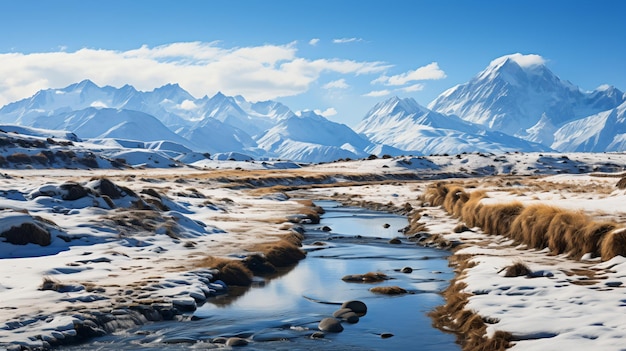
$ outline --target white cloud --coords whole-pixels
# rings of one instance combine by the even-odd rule
[[[422,91],[424,88],[424,86],[425,85],[417,83],[419,84],[416,84],[401,88],[402,91],[407,92],[411,92]]]
[[[211,96],[219,90],[228,95],[242,95],[253,101],[273,99],[280,97],[297,95],[307,91],[312,83],[318,80],[322,73],[360,74],[379,74],[391,66],[380,62],[357,61],[340,59],[318,59],[314,60],[298,57],[295,43],[235,48],[224,48],[217,42],[180,42],[153,47],[143,46],[137,49],[122,51],[84,48],[73,52],[62,51],[24,54],[20,53],[0,54],[0,105],[30,96],[42,89],[63,87],[85,79],[90,79],[99,85],[110,85],[120,87],[128,83],[140,90],[150,90],[168,83],[178,83],[196,97]]]
[[[368,97],[379,97],[386,96],[392,93],[388,90],[378,90],[376,91],[372,91],[368,93],[363,95],[363,96]]]
[[[332,81],[322,86],[325,89],[345,89],[349,88],[349,86],[346,82],[344,78],[339,79],[334,81]]]
[[[351,37],[353,38],[341,38],[335,39],[334,38],[333,43],[338,44],[342,44],[356,42],[361,42],[365,41],[361,38]]]
[[[314,110],[315,113],[324,117],[330,117],[336,115],[337,113],[336,109],[332,107],[330,107],[323,111],[322,111],[318,109]]]
[[[510,59],[514,61],[522,67],[529,67],[538,65],[542,65],[546,63],[546,60],[542,56],[534,54],[529,54],[525,55],[520,53],[516,53],[514,54],[506,55],[498,58],[492,61],[489,65],[496,65],[502,62],[507,59]]]
[[[320,39],[318,38],[314,38],[309,41],[309,45],[316,46],[320,41]]]
[[[433,80],[444,79],[446,76],[445,72],[439,68],[438,63],[434,62],[420,68],[397,75],[391,76],[386,76],[384,75],[372,81],[372,84],[382,83],[383,84],[393,86],[401,86],[414,81]]]

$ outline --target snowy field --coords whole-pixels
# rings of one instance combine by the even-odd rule
[[[361,201],[403,207],[407,202],[420,211],[428,232],[468,244],[454,254],[471,256],[472,265],[458,279],[467,285],[464,291],[471,294],[467,307],[491,322],[486,332],[507,331],[513,335],[513,350],[599,349],[623,350],[625,325],[623,288],[626,277],[626,260],[621,255],[603,263],[599,259],[577,260],[514,244],[507,238],[474,231],[454,234],[458,222],[438,207],[421,207],[420,195],[432,182],[442,179],[457,182],[471,190],[487,190],[489,197],[485,202],[547,203],[551,205],[585,212],[589,216],[624,223],[626,192],[615,187],[626,166],[626,155],[616,154],[513,154],[498,155],[469,154],[454,156],[405,157],[330,163],[311,166],[280,162],[202,160],[192,166],[132,169],[47,169],[38,167],[4,168],[0,178],[0,311],[0,347],[46,347],[76,336],[78,327],[95,329],[83,317],[97,312],[112,317],[107,326],[113,329],[141,322],[128,313],[129,306],[152,303],[192,309],[195,304],[228,288],[210,280],[215,271],[198,263],[208,256],[241,257],[255,251],[259,244],[270,242],[290,233],[298,213],[306,213],[306,206],[295,198],[321,199],[330,198],[357,203]],[[503,277],[502,269],[521,260],[534,272],[542,272],[534,277]],[[36,233],[24,239],[24,232]]]

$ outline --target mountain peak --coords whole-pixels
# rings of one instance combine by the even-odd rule
[[[89,79],[85,79],[77,83],[72,84],[61,90],[67,92],[79,90],[84,90],[92,88],[98,88],[98,87],[94,82]]]
[[[520,53],[511,54],[502,56],[491,61],[489,67],[504,66],[514,63],[518,66],[522,68],[530,68],[540,66],[544,66],[546,61],[544,58],[539,55],[533,54],[529,54],[525,55]]]

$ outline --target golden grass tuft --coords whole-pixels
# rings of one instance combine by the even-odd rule
[[[607,260],[617,255],[626,255],[626,235],[621,229],[622,225],[612,222],[594,222],[581,211],[570,211],[543,204],[537,204],[526,206],[519,202],[488,205],[481,203],[482,199],[487,197],[486,192],[480,190],[467,193],[459,186],[440,182],[427,188],[422,195],[423,202],[429,202],[431,206],[441,206],[453,216],[458,217],[469,227],[479,227],[487,234],[501,235],[510,237],[519,243],[523,243],[532,248],[543,249],[547,246],[553,254],[569,253],[569,257],[577,259],[588,253],[593,257],[600,256],[603,260]],[[409,235],[418,231],[408,230],[404,233]]]
[[[260,250],[264,253],[265,257],[269,263],[276,267],[285,267],[293,265],[307,256],[298,246],[287,240],[281,240],[276,242],[262,245]]]
[[[563,211],[556,214],[551,221],[546,234],[548,238],[548,246],[553,254],[557,254],[564,253],[574,249],[573,239],[580,234],[581,229],[589,222],[588,218],[581,212],[564,211]]]
[[[601,256],[600,249],[604,240],[606,235],[617,228],[618,228],[618,224],[614,222],[591,222],[586,224],[584,228],[581,230],[580,234],[573,239],[573,248],[569,256],[576,259],[580,259],[585,254],[590,253],[592,258]]]
[[[619,228],[605,235],[600,247],[601,256],[602,260],[608,260],[618,255],[626,256],[626,228]]]
[[[554,216],[562,210],[555,207],[542,204],[534,204],[524,208],[520,214],[511,225],[510,236],[517,242],[524,243],[533,248],[542,249],[548,246],[548,238],[546,234],[551,221]]]
[[[473,191],[469,196],[468,200],[463,207],[461,211],[461,217],[466,224],[470,227],[477,227],[480,225],[478,224],[479,220],[478,215],[482,207],[481,200],[487,197],[485,191]]]
[[[428,187],[424,192],[422,196],[422,201],[427,202],[432,206],[442,206],[449,191],[449,185],[442,182],[438,182],[433,186]]]
[[[462,209],[465,204],[469,199],[469,195],[459,186],[447,186],[447,193],[443,201],[442,207],[454,217],[460,217]]]
[[[499,235],[508,236],[513,222],[519,215],[522,211],[524,207],[520,202],[512,202],[512,203],[488,205],[482,207],[479,212],[479,224],[485,233],[493,235]]]
[[[507,277],[512,277],[527,276],[531,274],[532,272],[528,266],[522,262],[520,261],[506,267],[504,276]]]
[[[252,281],[253,273],[239,260],[230,259],[218,257],[210,256],[201,260],[198,264],[199,266],[217,269],[219,272],[215,278],[221,280],[228,285],[249,286]]]

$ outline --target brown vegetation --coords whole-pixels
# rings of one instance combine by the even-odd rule
[[[209,256],[198,262],[198,266],[217,269],[219,271],[215,278],[221,280],[228,285],[244,286],[248,286],[251,284],[253,275],[251,271],[239,260]]]
[[[386,286],[382,287],[374,287],[370,289],[371,292],[379,294],[392,295],[399,295],[408,293],[408,291],[398,286]]]
[[[276,267],[285,267],[290,266],[305,258],[306,254],[298,246],[287,240],[281,240],[276,242],[262,245],[261,250],[269,263]]]
[[[507,277],[512,277],[527,276],[531,274],[532,272],[528,266],[522,262],[520,261],[506,267],[504,276]]]
[[[541,204],[525,206],[519,202],[500,204],[485,204],[480,201],[486,197],[485,191],[475,191],[469,194],[465,193],[458,185],[438,183],[424,191],[422,200],[434,206],[441,206],[452,215],[459,218],[466,223],[468,227],[479,227],[487,234],[507,236],[532,248],[541,249],[548,247],[553,254],[569,253],[570,257],[579,259],[585,254],[590,253],[592,257],[601,256],[604,261],[620,254],[626,254],[626,234],[621,230],[621,226],[613,222],[595,222],[580,211],[567,210]]]

